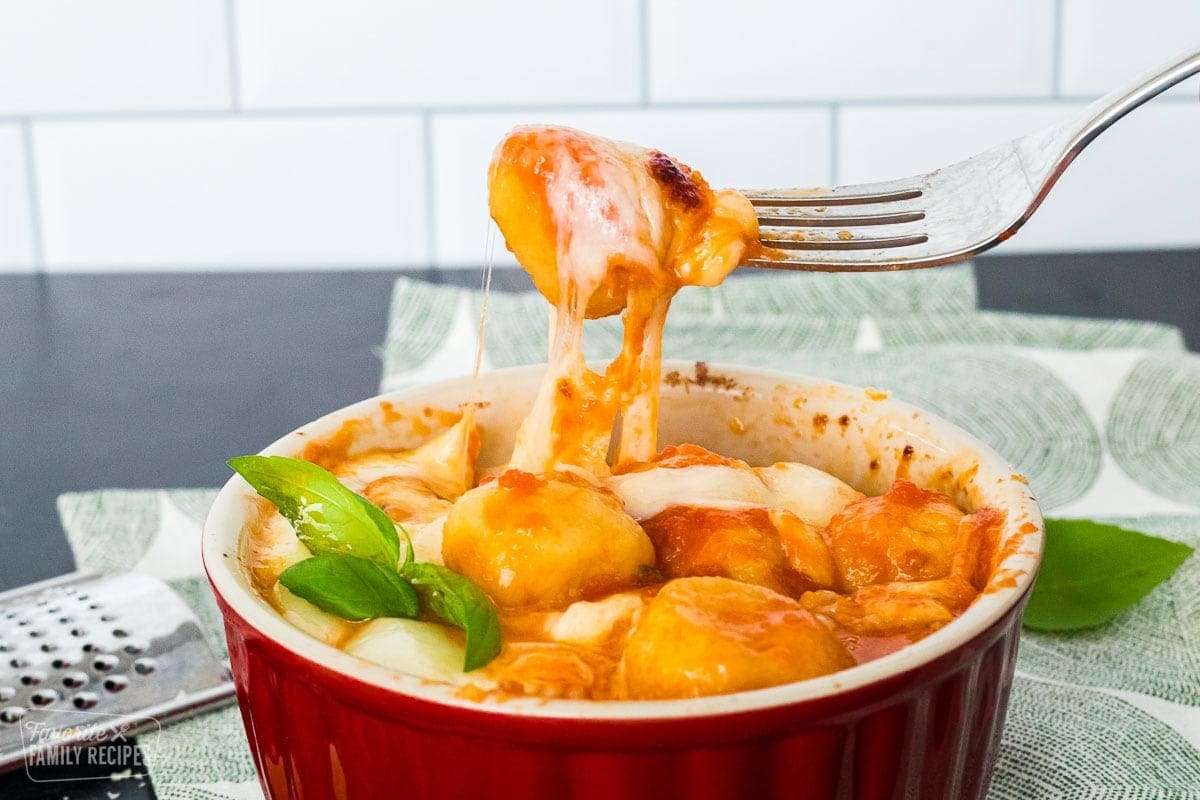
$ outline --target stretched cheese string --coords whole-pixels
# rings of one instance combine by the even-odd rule
[[[495,231],[494,225],[489,225],[485,245],[485,265],[482,281],[482,298],[479,322],[477,328],[477,343],[472,374],[472,382],[467,401],[460,406],[462,416],[459,423],[469,430],[474,430],[475,418],[479,400],[479,376],[482,367],[486,344],[486,331],[494,263]],[[465,450],[462,454],[465,462],[472,460],[473,456],[470,452],[473,437],[467,435],[463,440]]]

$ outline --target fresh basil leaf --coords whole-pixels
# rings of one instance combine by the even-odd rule
[[[262,496],[276,505],[282,515],[290,521],[299,538],[314,555],[344,554],[365,558],[390,569],[396,569],[399,556],[399,541],[394,525],[382,510],[340,483],[333,474],[310,462],[278,456],[251,455],[229,459],[228,465],[241,475]]]
[[[400,567],[401,572],[415,562],[415,553],[411,537],[403,524],[396,524],[395,527],[403,537],[405,545],[404,557]]]
[[[442,619],[464,630],[466,634],[466,652],[464,672],[469,672],[484,666],[492,661],[501,650],[501,632],[496,612],[489,597],[473,582],[445,567],[433,563],[417,562],[403,568],[401,576],[411,582],[420,596],[424,606]]]
[[[1025,612],[1024,624],[1032,630],[1065,631],[1101,626],[1133,605],[1171,575],[1194,552],[1191,547],[1138,532],[1082,519],[1047,519],[1045,549],[1042,565]]]
[[[395,572],[363,558],[345,555],[320,555],[298,562],[282,572],[278,580],[288,590],[327,612],[351,621],[359,621],[384,617],[415,617],[419,609],[419,599],[413,587]]]

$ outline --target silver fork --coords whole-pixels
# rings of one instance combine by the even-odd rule
[[[1034,213],[1065,169],[1088,144],[1131,110],[1200,71],[1200,51],[1177,58],[1159,70],[1092,103],[1079,118],[1002,144],[968,159],[922,175],[887,182],[815,189],[744,191],[757,210],[762,244],[776,252],[747,262],[748,266],[776,269],[819,271],[878,271],[922,268],[963,260],[1011,237]]]

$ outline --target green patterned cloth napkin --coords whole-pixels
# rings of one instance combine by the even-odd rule
[[[674,304],[664,339],[667,356],[733,362],[881,387],[936,412],[980,436],[1029,477],[1046,513],[1108,520],[1200,547],[1200,358],[1186,352],[1178,330],[1157,324],[979,312],[972,269],[966,266],[888,275],[773,275],[733,280],[715,290],[685,290]],[[994,799],[1059,798],[1066,800],[1200,800],[1200,557],[1191,557],[1166,584],[1102,630],[1069,634],[1025,633],[991,795]],[[135,567],[166,578],[196,604],[215,641],[220,642],[219,622],[202,576],[197,545],[200,519],[213,493],[206,490],[88,492],[60,497],[62,519],[80,567],[111,572]],[[402,280],[395,287],[383,362],[383,391],[470,372],[473,362],[481,293]],[[146,757],[155,789],[164,800],[261,798],[236,710],[225,710],[165,729]],[[546,302],[534,294],[492,294],[486,345],[487,365],[500,367],[545,360]],[[619,346],[619,321],[611,319],[590,323],[586,349],[595,357],[610,356]]]

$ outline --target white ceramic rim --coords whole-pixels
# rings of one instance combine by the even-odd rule
[[[1007,555],[995,568],[1013,571],[1013,584],[983,593],[962,615],[942,629],[890,655],[830,675],[764,689],[691,699],[628,701],[547,700],[536,698],[510,698],[501,703],[471,701],[455,696],[456,687],[432,683],[352,656],[313,638],[288,623],[252,589],[237,560],[238,542],[245,520],[246,498],[257,496],[244,480],[235,475],[222,487],[205,521],[202,544],[204,566],[215,590],[233,610],[262,635],[300,657],[352,679],[421,700],[479,713],[530,718],[593,720],[661,720],[743,713],[824,698],[872,684],[924,665],[968,642],[994,624],[1017,603],[1034,579],[1041,557],[1044,535],[1040,510],[1026,487],[1021,501],[1008,507],[1007,529],[1019,509],[1021,520],[1035,523],[1037,531],[1027,534],[1020,549]],[[1012,475],[1013,469],[989,447],[951,423],[903,401],[889,398],[878,401],[882,407],[919,418],[945,441],[977,452],[980,474]],[[362,417],[377,409],[381,400],[400,401],[411,391],[459,385],[471,378],[459,378],[376,396],[342,408],[298,428],[265,448],[263,454],[293,455],[312,439],[305,438],[306,429],[336,419]],[[865,390],[823,379],[731,365],[710,364],[711,372],[778,381],[783,384],[829,387],[857,400]],[[529,365],[490,371],[489,377],[543,370],[545,365]],[[695,362],[664,362],[664,368],[691,368]]]

